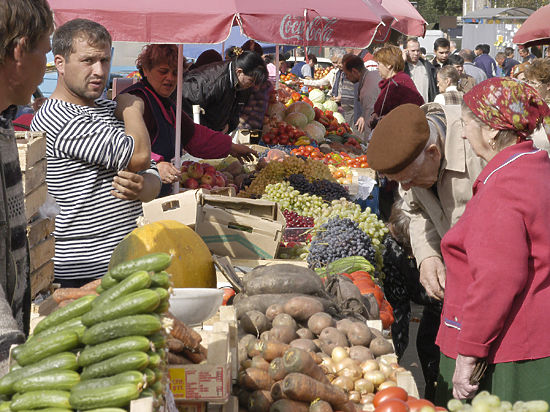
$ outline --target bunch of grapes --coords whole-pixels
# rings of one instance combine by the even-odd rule
[[[283,212],[283,216],[285,217],[287,227],[294,228],[312,228],[314,225],[314,217],[307,217],[301,216],[296,212],[285,209]]]
[[[349,201],[349,192],[341,185],[335,182],[332,182],[325,179],[308,181],[304,175],[294,174],[289,177],[288,179],[291,185],[302,194],[309,194],[321,196],[324,200],[329,202],[335,200],[343,198]]]
[[[286,227],[283,238],[287,242],[306,242],[311,237],[310,233],[310,229],[314,227],[314,221],[313,217],[309,217],[301,216],[296,212],[285,209],[283,212],[286,222]]]
[[[328,222],[322,225],[310,245],[309,253],[307,259],[308,265],[312,268],[322,267],[340,258],[352,256],[362,256],[370,262],[375,262],[377,251],[370,238],[364,231],[360,229],[358,223],[346,218],[331,218]]]
[[[284,210],[295,211],[299,216],[312,217],[320,216],[328,206],[320,196],[303,195],[292,187],[288,181],[281,182],[267,185],[262,199],[273,201],[278,203],[280,209]]]

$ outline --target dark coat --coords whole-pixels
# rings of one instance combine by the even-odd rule
[[[429,102],[433,102],[435,97],[439,92],[437,85],[437,76],[436,78],[437,71],[435,67],[428,61],[424,59],[420,58],[419,60],[425,67],[429,77],[429,81],[428,98]],[[409,64],[405,64],[404,72],[410,76],[410,71],[408,65]]]

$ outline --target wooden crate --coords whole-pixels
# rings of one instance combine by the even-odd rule
[[[35,164],[46,157],[46,132],[16,132],[15,135],[16,136],[19,153],[19,159],[21,170],[25,171],[31,168]]]
[[[54,261],[50,260],[42,266],[37,269],[30,274],[31,290],[31,295],[33,299],[40,291],[49,289],[53,282],[54,278]]]
[[[30,249],[42,241],[47,239],[53,232],[55,227],[55,219],[51,218],[40,218],[30,222],[27,226],[27,237]]]
[[[54,255],[55,251],[55,242],[54,237],[50,235],[44,240],[40,242],[34,246],[30,248],[30,259],[31,273],[35,271],[40,268],[52,259]]]
[[[30,193],[39,187],[45,184],[45,181],[47,165],[46,159],[43,159],[34,164],[33,166],[22,172],[22,181],[24,194],[26,195]]]
[[[41,206],[46,202],[47,196],[47,188],[45,182],[42,185],[28,194],[25,195],[24,203],[25,205],[25,212],[27,221],[31,221],[31,220],[38,212]]]

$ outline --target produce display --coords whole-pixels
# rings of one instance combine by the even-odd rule
[[[289,176],[288,180],[291,186],[302,194],[307,194],[319,196],[324,200],[328,202],[343,198],[349,200],[349,192],[344,187],[337,183],[324,179],[308,181],[304,175],[298,174],[294,174]]]
[[[164,327],[172,327],[162,315],[168,310],[169,289],[171,285],[170,275],[164,271],[171,263],[172,257],[165,253],[155,253],[118,264],[107,273],[96,288],[97,296],[93,294],[81,297],[58,309],[40,321],[27,341],[12,350],[13,363],[8,374],[0,379],[0,394],[10,399],[0,406],[13,411],[52,408],[60,408],[64,410],[88,410],[100,408],[126,408],[132,400],[142,397],[153,397],[157,409],[164,403],[166,357]]]
[[[336,153],[331,151],[323,154],[322,147],[306,146],[301,146],[301,147],[292,149],[290,153],[297,156],[302,156],[323,161],[325,164],[337,167],[345,166],[357,168],[367,168],[369,167],[367,162],[366,155],[354,157],[345,152]]]
[[[186,161],[182,163],[181,170],[182,174],[180,180],[181,185],[185,188],[190,189],[195,189],[202,188],[210,190],[215,188],[232,187],[238,190],[237,186],[234,183],[234,178],[240,174],[240,170],[234,175],[229,171],[225,173],[217,169],[213,166],[207,163],[202,163],[190,161]]]
[[[320,67],[315,69],[314,78],[315,79],[321,79],[328,75],[333,68],[334,67],[330,66],[326,68],[324,68]]]
[[[449,401],[447,405],[448,410],[452,412],[484,410],[489,410],[499,412],[511,411],[524,412],[548,412],[549,408],[548,402],[541,400],[536,400],[524,402],[522,401],[517,401],[512,404],[510,401],[501,400],[498,396],[490,394],[488,391],[481,391],[472,399],[470,404],[454,399]]]

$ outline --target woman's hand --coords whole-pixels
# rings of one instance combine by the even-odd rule
[[[229,154],[238,159],[242,163],[246,161],[250,162],[254,160],[254,157],[259,157],[256,151],[245,145],[232,143],[231,148]]]
[[[162,183],[167,184],[171,184],[176,182],[180,179],[181,175],[181,171],[176,168],[172,163],[168,162],[158,162],[157,166],[161,179]]]
[[[473,357],[465,356],[458,354],[456,361],[455,371],[452,379],[453,387],[453,397],[457,399],[472,399],[479,388],[479,384],[473,385],[470,384],[470,377],[474,370],[477,358]]]
[[[364,133],[363,132],[365,129],[365,120],[363,116],[359,117],[355,124],[355,126],[360,133]]]

